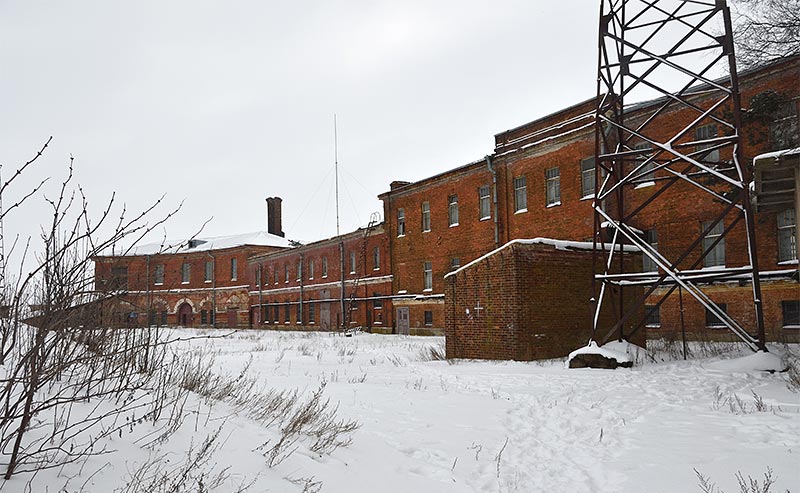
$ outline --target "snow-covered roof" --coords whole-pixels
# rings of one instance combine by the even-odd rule
[[[585,242],[562,240],[548,238],[538,237],[531,239],[514,239],[494,250],[470,262],[451,272],[445,274],[445,278],[454,275],[471,266],[491,256],[512,245],[517,244],[525,245],[538,244],[549,245],[554,247],[558,250],[591,250],[595,247],[592,242]],[[632,245],[624,245],[625,252],[640,252],[639,248]],[[608,249],[610,245],[606,244],[605,248]]]
[[[800,155],[800,147],[796,147],[798,148],[780,150],[762,154],[755,157],[753,162],[769,159],[773,159],[777,161],[786,156]]]
[[[174,241],[166,241],[162,243],[156,243],[137,245],[124,252],[105,252],[106,256],[120,255],[129,256],[163,254],[188,253],[204,251],[218,250],[243,246],[291,247],[290,241],[285,238],[263,231],[233,235],[210,237],[197,237],[190,240]]]

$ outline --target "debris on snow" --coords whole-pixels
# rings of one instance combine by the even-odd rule
[[[707,365],[707,368],[724,371],[737,372],[751,372],[756,371],[781,372],[787,370],[787,365],[780,356],[770,352],[760,351],[743,357],[729,359],[713,362]]]
[[[591,368],[614,369],[618,367],[631,367],[633,363],[632,359],[624,352],[604,347],[598,347],[595,341],[590,341],[587,346],[578,349],[570,353],[567,362],[569,368]]]

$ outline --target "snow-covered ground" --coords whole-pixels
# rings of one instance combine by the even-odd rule
[[[197,468],[209,471],[202,479],[205,489],[220,472],[222,485],[212,491],[235,491],[244,484],[253,492],[540,492],[701,492],[695,469],[727,493],[739,492],[735,473],[761,480],[769,467],[773,470],[773,492],[800,491],[800,395],[787,389],[786,375],[743,371],[742,365],[720,364],[720,360],[749,354],[743,351],[682,361],[640,358],[634,368],[612,370],[566,369],[563,361],[530,362],[431,361],[430,348],[443,348],[444,338],[369,335],[346,337],[317,333],[242,331],[224,338],[194,339],[178,343],[182,354],[194,354],[219,375],[256,381],[250,392],[263,394],[270,389],[298,389],[306,398],[324,384],[323,396],[338,404],[337,419],[358,421],[360,428],[352,434],[352,443],[322,455],[311,452],[307,437],[287,448],[285,459],[268,468],[265,451],[279,437],[277,421],[269,426],[229,400],[193,397],[183,404],[185,417],[167,443],[143,449],[150,423],[131,419],[131,426],[103,444],[116,452],[36,475],[30,492],[110,492],[127,482],[149,457],[151,470],[169,471],[219,429],[219,439],[210,460]],[[1,492],[22,492],[31,475],[20,474],[0,485]],[[175,330],[173,336],[191,337],[199,331]],[[209,336],[227,332],[202,331]]]

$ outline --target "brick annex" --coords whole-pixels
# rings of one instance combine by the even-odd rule
[[[107,324],[130,325],[142,324],[309,330],[334,330],[342,325],[380,333],[447,334],[447,356],[525,360],[563,356],[586,341],[590,333],[591,251],[573,247],[580,242],[591,244],[593,234],[595,97],[496,135],[492,154],[417,182],[391,181],[389,190],[379,195],[384,207],[384,221],[335,237],[303,245],[287,241],[281,227],[281,200],[275,197],[267,199],[267,231],[221,238],[197,238],[174,250],[160,251],[158,246],[141,246],[125,254],[96,257],[97,289],[116,294],[104,309]],[[738,75],[744,116],[741,149],[744,162],[751,163],[757,155],[800,147],[800,58],[796,55]],[[800,338],[800,291],[798,283],[796,200],[793,207],[756,213],[755,221],[767,340],[796,341]],[[635,225],[660,253],[683,252],[722,205],[688,185],[670,187],[661,209],[647,209]],[[684,297],[682,309],[676,296],[670,296],[645,322],[647,338],[672,337],[683,329],[694,339],[729,339],[733,337],[700,304]],[[746,326],[753,327],[752,290],[746,278],[736,283],[704,284],[703,291]],[[748,264],[744,232],[735,229],[701,260],[702,247],[696,253],[703,268]],[[648,187],[657,187],[662,170],[655,170],[626,194],[627,207],[635,207],[646,195]],[[657,125],[667,134],[687,125],[688,113],[677,110],[663,115]],[[717,134],[716,124],[710,121],[699,128],[706,137]],[[691,102],[702,108],[710,104],[699,89]],[[655,271],[646,259],[625,268]],[[658,100],[638,104],[643,113]],[[714,156],[721,164],[732,158],[723,154]],[[572,248],[559,248],[560,242],[571,242]]]

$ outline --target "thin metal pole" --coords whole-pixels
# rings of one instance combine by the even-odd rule
[[[681,328],[682,339],[683,351],[683,359],[686,360],[687,358],[687,344],[685,328],[684,315],[684,307],[682,293],[682,287],[679,286],[679,308]]]
[[[345,281],[344,272],[345,274],[344,244],[343,239],[340,235],[339,197],[338,157],[338,133],[336,115],[334,113],[334,146],[335,168],[335,185],[336,219],[336,234],[339,239],[340,271],[340,279],[341,283],[340,292],[340,321],[342,329],[346,328],[344,307],[345,289]]]

